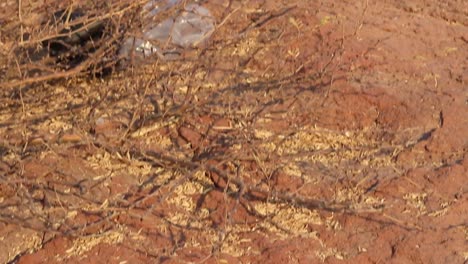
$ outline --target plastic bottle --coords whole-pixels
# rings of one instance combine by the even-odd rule
[[[172,44],[173,47],[184,48],[194,47],[208,39],[215,29],[214,24],[215,22],[209,10],[197,4],[188,4],[178,16],[169,18],[156,25],[149,25],[143,29],[142,38],[129,37],[124,42],[119,51],[120,56],[127,59],[135,57],[144,58],[155,54],[164,59],[168,59],[165,52],[168,47],[166,44]],[[143,9],[149,19],[158,15],[161,11],[166,10],[180,2],[180,0],[166,0],[162,1],[152,0],[145,5]]]

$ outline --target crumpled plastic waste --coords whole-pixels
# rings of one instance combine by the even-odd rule
[[[215,29],[215,21],[209,10],[197,4],[187,4],[179,16],[169,18],[156,25],[150,25],[143,29],[141,38],[137,37],[130,37],[125,40],[121,46],[119,52],[119,56],[123,58],[129,59],[133,57],[145,58],[156,54],[163,59],[170,59],[174,57],[169,54],[175,55],[167,48],[167,44],[171,44],[176,47],[185,49],[199,45],[208,39]],[[145,16],[150,19],[155,16],[181,2],[181,0],[152,0],[145,5],[143,9],[146,14]]]

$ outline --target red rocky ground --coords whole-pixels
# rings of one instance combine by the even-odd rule
[[[265,0],[261,1],[234,1],[229,9],[232,13],[219,27],[211,41],[215,44],[227,39],[228,45],[207,51],[202,67],[190,68],[192,64],[162,63],[140,69],[140,73],[124,72],[102,81],[73,81],[39,85],[23,92],[24,105],[17,103],[1,110],[0,134],[4,135],[0,173],[18,177],[15,184],[0,183],[0,206],[17,202],[17,209],[8,213],[33,219],[18,223],[2,214],[0,229],[0,262],[31,263],[334,263],[467,263],[468,257],[468,1],[456,0],[446,3],[424,0],[410,1],[283,1]],[[210,0],[206,5],[219,18],[226,9],[227,2]],[[156,80],[140,74],[148,71],[159,74]],[[222,170],[231,176],[228,186],[222,176]],[[181,104],[191,88],[190,103]],[[247,189],[240,192],[239,178]],[[153,101],[165,108],[158,112]],[[2,96],[12,98],[7,89]]]

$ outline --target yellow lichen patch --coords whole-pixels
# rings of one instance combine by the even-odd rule
[[[96,246],[100,244],[108,244],[112,245],[120,243],[124,240],[124,235],[117,231],[111,231],[100,234],[87,236],[78,238],[73,241],[73,245],[65,252],[68,254],[65,259],[75,256],[80,256],[87,253],[91,250]]]
[[[351,209],[358,211],[375,211],[383,205],[385,200],[382,198],[376,198],[372,196],[366,195],[363,189],[357,188],[343,188],[336,191],[334,200],[339,203],[347,203]]]
[[[100,169],[111,173],[106,174],[106,177],[113,176],[118,174],[123,173],[127,175],[134,175],[135,179],[140,178],[146,176],[152,172],[152,168],[151,164],[134,159],[128,154],[123,154],[115,153],[117,154],[112,154],[106,151],[102,151],[94,155],[87,157],[88,164],[95,169]],[[99,175],[98,178],[103,177],[103,175]]]
[[[323,262],[328,258],[330,257],[334,257],[339,260],[344,260],[345,258],[345,257],[344,253],[339,251],[335,248],[323,248],[325,249],[316,252],[316,256]]]
[[[246,227],[234,226],[228,230],[226,237],[223,240],[221,247],[221,252],[228,254],[235,257],[239,257],[248,254],[253,255],[257,255],[261,253],[259,250],[251,248],[252,243],[252,239],[244,237],[246,233],[251,233],[252,231]]]
[[[291,176],[298,176],[308,174],[300,164],[320,164],[326,167],[337,169],[342,169],[346,167],[345,173],[348,175],[356,175],[362,172],[362,168],[371,168],[394,167],[394,158],[403,149],[401,145],[382,144],[381,140],[376,140],[372,135],[372,128],[361,130],[363,131],[345,131],[341,132],[309,126],[303,128],[297,133],[290,135],[279,135],[275,134],[275,139],[271,139],[261,144],[262,152],[274,153],[283,158],[283,165],[288,168],[295,168],[292,172]]]
[[[287,166],[283,167],[282,171],[287,174],[291,176],[300,177],[302,174],[301,170],[297,165],[293,164],[288,164]]]
[[[320,21],[320,25],[326,25],[332,22],[333,18],[332,20],[332,17],[328,16],[324,16]]]
[[[365,133],[361,132],[352,132],[350,131],[342,133],[318,128],[308,127],[283,141],[285,142],[278,148],[278,154],[288,155],[292,155],[300,153],[311,161],[318,161],[328,165],[338,164],[345,160],[358,160],[365,165],[378,165],[390,162],[386,159],[375,159],[375,154],[380,151],[380,144],[367,137]]]
[[[54,134],[59,132],[62,131],[68,130],[72,128],[72,124],[69,123],[61,120],[57,118],[54,118],[44,123],[44,126],[48,127],[50,133]]]
[[[42,236],[39,232],[23,228],[15,227],[15,232],[9,232],[3,233],[0,237],[0,243],[2,246],[2,252],[0,252],[0,263],[11,263],[19,255],[21,255],[27,252],[31,253],[41,247],[42,240]],[[2,230],[5,231],[5,229]]]
[[[274,152],[277,148],[277,144],[274,143],[276,142],[266,141],[265,142],[260,145],[260,146],[265,152],[270,153]]]
[[[419,213],[420,213],[424,214],[427,210],[425,204],[425,202],[427,198],[427,193],[408,193],[403,196],[403,198],[406,202],[406,204],[414,208],[418,209]]]
[[[244,56],[248,56],[252,49],[253,49],[258,45],[256,41],[256,36],[257,38],[258,33],[254,32],[250,38],[247,38],[239,43],[232,52],[231,56],[232,55],[235,55],[243,57]]]
[[[445,54],[447,54],[447,55],[451,53],[455,52],[459,49],[456,47],[446,47],[444,50]]]
[[[265,220],[258,224],[273,233],[286,237],[291,234],[303,236],[311,236],[310,225],[321,225],[324,223],[317,211],[304,208],[297,208],[291,205],[286,204],[266,203],[259,203],[254,205],[255,210],[261,215],[268,218]]]
[[[447,213],[450,206],[450,202],[441,202],[440,205],[441,209],[433,211],[434,212],[428,213],[429,216],[438,217],[444,216]]]
[[[172,142],[171,142],[170,138],[166,137],[154,132],[162,128],[166,127],[170,127],[174,125],[174,123],[178,120],[175,118],[169,120],[165,122],[156,122],[142,127],[129,135],[133,138],[146,137],[146,143],[149,145],[156,142],[158,143],[158,147],[163,148],[169,147],[170,146]]]
[[[253,132],[255,133],[255,137],[258,139],[267,139],[273,136],[274,135],[271,131],[267,130],[263,130],[257,129]]]
[[[200,194],[204,192],[204,185],[199,182],[195,181],[185,181],[184,183],[174,189],[171,195],[167,200],[167,203],[177,207],[179,209],[177,211],[171,212],[169,214],[168,220],[173,223],[180,225],[185,226],[189,225],[193,227],[203,227],[203,221],[197,219],[202,219],[207,216],[208,213],[207,210],[200,210],[198,213],[198,218],[194,215],[196,207],[196,203],[192,197],[193,195]],[[202,176],[202,172],[196,173],[198,177]]]

